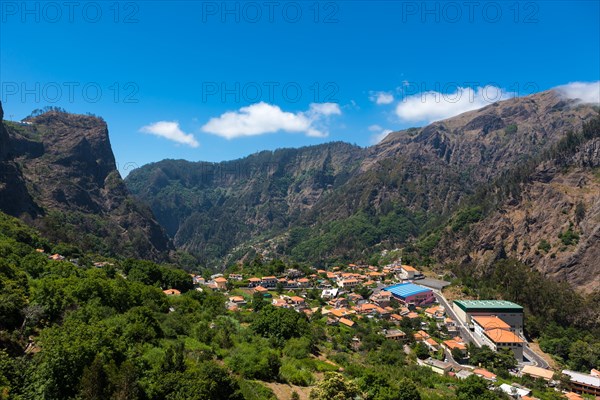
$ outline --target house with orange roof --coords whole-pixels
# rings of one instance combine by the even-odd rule
[[[339,308],[341,309],[336,309],[330,310],[330,313],[338,318],[341,317],[351,314],[350,310],[343,308]]]
[[[348,305],[348,301],[346,298],[340,297],[339,298],[335,298],[328,301],[328,304],[335,308],[340,308],[347,307]]]
[[[427,339],[430,338],[430,335],[426,332],[422,330],[421,330],[413,334],[416,341],[422,341]]]
[[[355,302],[355,303],[364,302],[364,300],[363,296],[357,293],[350,293],[348,296],[348,300]]]
[[[415,278],[415,276],[419,274],[419,271],[413,267],[408,265],[402,265],[399,270],[399,278],[405,280],[411,280]]]
[[[459,351],[463,354],[465,354],[467,349],[465,343],[461,341],[463,340],[458,341],[454,339],[450,339],[443,342],[443,346],[449,350],[450,351],[454,350]]]
[[[517,361],[522,362],[523,358],[523,346],[525,341],[513,332],[502,329],[491,329],[484,331],[484,343],[488,345],[492,350],[497,351],[504,349],[508,349],[512,351]]]
[[[494,381],[494,383],[497,379],[497,376],[493,373],[485,369],[481,368],[473,369],[473,373],[487,380]]]
[[[255,287],[260,285],[261,279],[256,277],[253,277],[248,279],[249,285],[249,287]]]
[[[442,319],[443,321],[444,317],[445,309],[441,306],[431,306],[424,311],[426,315],[430,318],[435,319]]]
[[[292,296],[290,299],[291,303],[296,306],[305,304],[305,299],[301,297],[297,296]]]
[[[584,400],[582,396],[576,393],[572,392],[569,392],[563,395],[569,400]]]
[[[286,300],[282,298],[277,298],[276,300],[275,297],[272,301],[272,305],[279,308],[289,308]]]
[[[163,293],[168,296],[177,296],[181,294],[181,292],[179,290],[175,289],[165,289],[167,290],[163,290]]]
[[[275,276],[265,276],[267,277],[262,277],[261,282],[261,286],[268,288],[276,287],[278,280]]]
[[[384,274],[381,273],[376,271],[371,271],[373,272],[368,272],[367,275],[369,277],[373,280],[380,280],[383,276]]]
[[[436,341],[431,338],[428,338],[423,341],[428,347],[429,347],[431,351],[438,351],[440,347],[439,348],[439,344]]]
[[[214,279],[214,283],[215,283],[217,289],[222,290],[226,290],[227,286],[227,279],[223,277],[218,277]]]
[[[260,286],[258,286],[254,288],[254,292],[257,292],[263,294],[268,293],[268,289],[265,288],[265,287],[258,285]]]
[[[390,305],[392,297],[392,295],[389,291],[382,290],[376,293],[375,293],[370,296],[370,300],[381,307],[386,307]]]
[[[347,319],[342,317],[342,318],[339,319],[339,323],[340,323],[346,326],[350,327],[354,327],[355,323],[354,321]]]
[[[294,280],[286,280],[285,284],[283,285],[289,288],[294,288],[298,287],[298,282]]]
[[[338,286],[342,288],[349,289],[347,288],[351,289],[359,285],[359,281],[356,279],[352,279],[344,279],[338,282]]]
[[[402,321],[403,317],[398,314],[391,314],[390,317],[391,320],[397,325]]]
[[[310,279],[306,278],[301,278],[297,280],[299,288],[300,287],[305,288],[309,287],[310,281]]]
[[[246,304],[244,297],[240,296],[232,296],[228,298],[231,303],[240,304]]]
[[[354,309],[355,311],[360,314],[370,314],[375,313],[378,307],[374,304],[370,303],[365,303],[355,306]]]
[[[420,316],[417,313],[413,312],[409,312],[406,316],[407,318],[412,319],[418,318]]]
[[[390,311],[384,308],[377,306],[375,312],[382,318],[387,319],[390,317],[391,313]]]
[[[451,327],[456,327],[456,322],[451,318],[450,317],[446,317],[444,321],[444,323],[448,329]]]
[[[473,326],[477,334],[477,330],[482,331],[492,329],[502,329],[511,331],[511,326],[498,317],[494,315],[488,316],[476,316],[472,317]]]

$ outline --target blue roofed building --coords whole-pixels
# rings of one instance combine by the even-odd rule
[[[396,299],[406,304],[413,304],[416,306],[421,306],[435,302],[435,298],[432,290],[423,286],[411,283],[401,283],[384,288],[383,290],[391,293],[394,297]]]

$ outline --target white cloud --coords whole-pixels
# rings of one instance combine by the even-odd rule
[[[178,121],[159,121],[143,127],[138,130],[143,133],[150,134],[168,139],[177,143],[184,144],[194,148],[198,147],[199,144],[192,134],[187,134],[181,130]]]
[[[394,101],[394,97],[391,93],[379,91],[379,92],[375,91],[371,91],[370,94],[369,99],[374,102],[378,105],[383,105],[390,104]]]
[[[383,129],[381,126],[377,125],[372,125],[368,127],[368,130],[372,132],[376,132],[370,137],[370,143],[372,144],[376,144],[382,141],[388,134],[392,132],[392,130],[388,129]]]
[[[401,120],[409,122],[415,122],[422,121],[431,122],[444,119],[469,111],[478,109],[498,101],[513,97],[515,93],[505,92],[500,88],[492,86],[484,86],[476,89],[459,87],[454,93],[442,93],[434,91],[429,91],[409,96],[400,101],[396,108],[396,114]]]
[[[561,95],[567,98],[579,100],[580,103],[600,103],[600,81],[595,82],[572,82],[555,88]]]
[[[202,131],[230,139],[247,136],[254,136],[281,131],[295,133],[304,133],[308,136],[315,137],[325,137],[329,135],[326,124],[328,117],[335,115],[341,115],[340,105],[333,103],[311,103],[308,111],[295,113],[283,111],[280,107],[263,102],[259,102],[235,111],[227,112],[217,117],[212,118],[202,127]]]
[[[337,103],[311,103],[310,106],[309,113],[316,116],[321,115],[327,116],[334,115],[341,115],[341,109]]]

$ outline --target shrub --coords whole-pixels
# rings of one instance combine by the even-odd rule
[[[538,247],[539,250],[545,252],[543,253],[547,253],[551,248],[552,247],[549,242],[544,239],[542,239],[539,244]]]
[[[518,131],[518,127],[517,124],[511,124],[507,126],[506,126],[504,131],[505,131],[506,134],[513,134],[517,132]]]
[[[575,232],[573,231],[571,225],[566,231],[559,233],[559,237],[564,245],[567,246],[575,244],[577,244],[579,240],[579,235]]]
[[[314,383],[314,376],[308,368],[306,364],[299,360],[289,358],[285,358],[280,369],[280,375],[281,379],[288,383],[295,385],[302,386],[308,386]]]

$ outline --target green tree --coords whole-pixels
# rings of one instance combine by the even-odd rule
[[[346,380],[342,375],[338,373],[329,372],[325,374],[324,379],[317,384],[316,387],[311,390],[310,395],[310,400],[349,400],[358,398],[361,394],[359,389],[355,382],[350,380]]]
[[[395,397],[395,400],[421,400],[421,396],[417,388],[413,382],[407,379],[402,379],[398,384],[397,397]]]
[[[261,336],[273,339],[276,344],[282,346],[285,341],[293,337],[299,337],[310,333],[308,321],[303,313],[299,313],[291,309],[281,308],[276,308],[270,305],[261,309],[254,320],[251,325],[253,330]]]
[[[422,342],[418,342],[415,346],[414,351],[415,351],[415,355],[420,359],[427,359],[429,356],[429,348],[423,343]]]
[[[475,375],[471,375],[464,380],[459,382],[456,389],[456,395],[459,400],[493,400],[498,399],[496,395],[488,390],[488,386],[487,382],[483,379]]]
[[[84,369],[80,384],[80,396],[82,400],[104,400],[107,396],[108,379],[101,357],[96,356],[92,364],[88,366]]]

